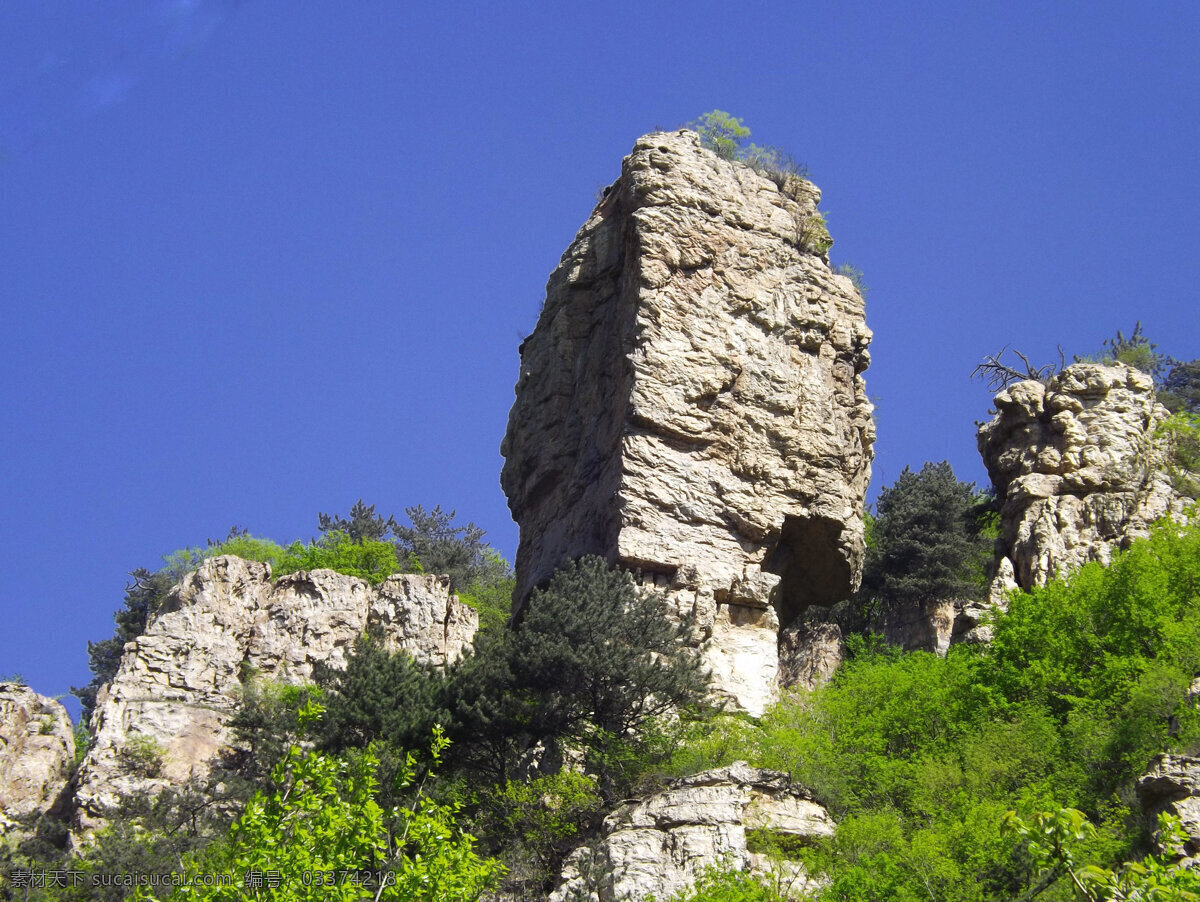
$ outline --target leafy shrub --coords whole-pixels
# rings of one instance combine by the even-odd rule
[[[925,653],[905,654],[862,641],[828,686],[785,696],[746,737],[750,756],[759,765],[785,770],[829,807],[839,824],[835,838],[818,842],[804,854],[830,881],[820,898],[838,900],[935,898],[949,902],[996,902],[1018,898],[1067,900],[1074,886],[1064,870],[1042,874],[1023,843],[1001,827],[1007,810],[1026,820],[1040,812],[1075,807],[1095,824],[1078,848],[1078,865],[1121,872],[1119,862],[1145,854],[1150,840],[1148,826],[1130,806],[1134,784],[1154,755],[1166,749],[1192,751],[1200,741],[1200,711],[1184,698],[1195,672],[1200,672],[1200,528],[1163,523],[1104,567],[1090,564],[1072,578],[1011,599],[1007,613],[996,615],[990,647],[954,646],[944,660]]]
[[[1200,414],[1194,414],[1181,410],[1164,421],[1159,428],[1159,434],[1168,438],[1168,475],[1175,490],[1181,495],[1195,499],[1200,498]]]
[[[727,865],[715,865],[705,870],[692,888],[681,892],[672,897],[671,902],[788,902],[789,897],[761,878]]]
[[[594,779],[572,770],[561,770],[555,773],[535,776],[526,781],[513,780],[483,790],[478,820],[482,834],[503,838],[502,848],[508,875],[506,890],[518,889],[525,895],[549,889],[558,874],[563,859],[578,841],[579,834],[602,814],[602,804]]]
[[[412,803],[385,811],[377,801],[379,759],[372,748],[343,759],[292,747],[273,773],[274,791],[253,797],[223,842],[214,844],[189,862],[187,874],[220,876],[226,885],[181,887],[167,897],[174,900],[214,900],[244,897],[245,891],[263,900],[357,900],[364,898],[410,902],[446,902],[478,899],[495,884],[501,869],[497,863],[480,857],[474,849],[474,839],[458,827],[456,808],[433,801],[416,782],[415,756],[408,756],[398,782],[415,790]],[[446,746],[446,740],[435,730],[431,756],[436,764]],[[256,874],[258,883],[245,883]],[[309,708],[306,717],[320,709]]]

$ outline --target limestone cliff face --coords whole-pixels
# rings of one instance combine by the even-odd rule
[[[724,863],[737,868],[765,873],[774,867],[767,857],[748,851],[746,830],[759,828],[783,836],[813,840],[834,835],[835,825],[829,814],[804,791],[791,785],[786,774],[737,764],[677,780],[665,790],[637,803],[626,804],[607,817],[598,842],[581,847],[565,862],[560,885],[550,897],[550,902],[620,902],[652,896],[664,900],[689,887],[706,868]],[[816,889],[819,883],[794,864],[781,878],[793,892]]]
[[[992,600],[998,600],[1008,588],[1032,589],[1093,561],[1108,562],[1113,550],[1146,533],[1149,525],[1164,515],[1181,515],[1183,500],[1171,487],[1165,463],[1165,448],[1155,432],[1168,412],[1156,402],[1151,378],[1125,365],[1073,364],[1043,384],[1034,380],[1017,383],[995,396],[996,417],[979,428],[978,443],[1002,509],[1002,536]]]
[[[259,679],[300,683],[311,677],[315,664],[343,665],[356,640],[367,630],[380,631],[387,646],[408,651],[417,659],[443,664],[457,658],[472,640],[478,621],[476,612],[449,594],[447,578],[430,575],[396,575],[375,587],[360,579],[327,570],[295,573],[273,581],[268,565],[225,556],[208,559],[175,588],[142,636],[127,645],[116,677],[101,691],[92,723],[94,741],[80,769],[76,789],[77,825],[84,831],[96,825],[123,794],[181,784],[194,777],[203,777],[230,738],[226,725],[241,703],[245,675],[253,672]]]
[[[870,362],[863,300],[849,278],[832,273],[824,256],[809,246],[820,191],[797,177],[780,187],[742,164],[723,160],[701,146],[697,134],[685,131],[643,136],[550,278],[540,322],[521,347],[521,370],[504,443],[502,484],[521,534],[516,563],[516,605],[567,560],[591,553],[643,573],[645,580],[665,591],[679,615],[692,617],[718,686],[745,710],[760,711],[772,694],[778,670],[777,633],[809,605],[835,603],[853,592],[861,573],[863,496],[869,477],[874,429],[862,374]]]
[[[28,687],[14,682],[0,682],[0,836],[4,835],[15,819],[48,811],[65,787],[75,753],[74,735],[69,714],[59,702],[38,694]]]

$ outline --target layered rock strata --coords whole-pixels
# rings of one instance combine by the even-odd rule
[[[75,756],[74,735],[70,718],[65,708],[57,701],[40,695],[25,685],[14,682],[0,682],[0,836],[12,827],[17,819],[44,813],[52,807],[66,785]]]
[[[1150,523],[1166,515],[1181,516],[1184,502],[1169,482],[1165,444],[1156,432],[1168,411],[1156,402],[1152,380],[1140,371],[1121,364],[1110,366],[1078,363],[1065,368],[1046,383],[1024,380],[995,395],[996,416],[978,430],[978,444],[1001,506],[1002,531],[991,600],[1000,601],[1007,590],[1018,587],[1028,590],[1093,561],[1108,562],[1114,550],[1147,533]]]
[[[773,696],[778,673],[777,634],[810,605],[828,605],[848,597],[858,585],[863,550],[862,513],[875,433],[862,374],[870,362],[863,299],[850,279],[829,270],[817,187],[795,176],[774,180],[704,149],[695,133],[683,131],[643,136],[551,276],[538,326],[522,344],[520,376],[504,442],[502,484],[521,534],[516,563],[516,608],[563,563],[589,553],[642,573],[645,583],[665,593],[675,614],[691,620],[718,689],[747,711],[760,712]]]
[[[774,869],[767,857],[749,850],[746,831],[760,829],[772,835],[813,839],[832,836],[836,827],[826,810],[788,780],[785,774],[738,764],[676,780],[669,788],[642,801],[619,808],[605,820],[599,841],[574,851],[564,865],[561,884],[550,897],[550,902],[620,902],[652,896],[664,900],[689,887],[706,868],[717,865],[763,873]],[[817,886],[796,864],[779,875],[796,895]]]
[[[206,775],[220,751],[228,747],[231,738],[226,725],[239,708],[249,679],[301,683],[310,678],[317,663],[343,666],[357,639],[367,632],[379,635],[388,648],[406,650],[418,659],[440,665],[456,659],[470,643],[478,623],[478,614],[449,593],[446,577],[407,574],[390,577],[375,588],[361,579],[326,570],[294,573],[272,581],[269,565],[223,555],[205,561],[173,590],[143,634],[127,645],[116,677],[100,692],[92,722],[93,744],[81,766],[76,793],[77,824],[83,831],[95,826],[123,795],[180,784]]]

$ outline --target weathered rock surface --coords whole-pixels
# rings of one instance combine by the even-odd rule
[[[679,615],[691,618],[718,688],[745,710],[759,712],[773,698],[778,667],[777,633],[807,607],[839,602],[855,590],[861,573],[863,503],[875,431],[862,374],[870,363],[863,300],[849,278],[832,273],[823,252],[810,241],[820,193],[812,183],[793,177],[782,188],[743,164],[719,159],[691,131],[643,136],[551,276],[538,326],[521,346],[521,370],[504,443],[502,484],[521,534],[516,564],[516,606],[565,562],[589,553],[643,573],[646,582],[667,593]]]
[[[0,687],[0,836],[14,819],[48,811],[65,787],[75,755],[74,735],[70,718],[65,708],[58,701],[39,695],[28,687],[16,682],[1,682]]]
[[[791,785],[785,774],[738,764],[676,780],[669,788],[642,801],[619,808],[605,820],[600,839],[573,852],[563,867],[562,881],[549,902],[618,902],[641,899],[650,894],[663,901],[690,885],[708,867],[724,862],[743,870],[767,871],[771,866],[765,857],[747,850],[747,829],[761,829],[788,836],[813,838],[833,835],[835,826],[827,812],[804,791]],[[796,892],[816,886],[794,865],[786,876]]]
[[[1200,758],[1180,755],[1160,754],[1152,762],[1147,774],[1140,778],[1137,788],[1139,800],[1144,812],[1153,818],[1163,811],[1179,817],[1183,828],[1189,837],[1186,851],[1189,856],[1200,854]]]
[[[978,443],[998,498],[1002,501],[1002,537],[991,598],[998,602],[1009,588],[1030,589],[1093,561],[1108,562],[1114,550],[1147,533],[1150,523],[1166,515],[1181,516],[1183,501],[1172,487],[1167,474],[1164,445],[1155,433],[1168,411],[1156,402],[1151,378],[1125,365],[1073,364],[1045,383],[1024,380],[995,395],[996,417],[979,428]]]
[[[230,739],[226,724],[240,706],[245,680],[252,674],[257,679],[298,683],[308,680],[318,662],[341,667],[361,634],[377,631],[387,646],[440,665],[457,658],[472,639],[479,619],[476,612],[449,594],[447,578],[431,575],[396,575],[374,588],[364,580],[327,570],[295,573],[272,581],[269,565],[224,555],[206,560],[175,588],[142,636],[126,646],[118,674],[100,693],[92,723],[94,741],[80,769],[76,794],[78,827],[85,830],[94,826],[122,795],[202,778]]]

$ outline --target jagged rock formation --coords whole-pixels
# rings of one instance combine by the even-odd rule
[[[573,852],[564,865],[561,882],[549,902],[617,902],[649,896],[665,900],[689,886],[708,867],[723,863],[739,869],[766,872],[771,866],[765,856],[748,851],[746,830],[761,829],[780,835],[811,838],[831,836],[836,828],[828,813],[804,791],[791,785],[785,774],[756,768],[741,762],[674,781],[669,788],[642,801],[619,808],[605,819],[600,839]],[[797,892],[811,885],[803,870],[794,866],[785,877]]]
[[[822,228],[817,187],[795,176],[778,185],[741,163],[723,160],[701,146],[696,133],[649,134],[638,140],[624,167],[552,273],[537,329],[522,343],[520,376],[505,438],[502,484],[520,530],[515,605],[568,560],[590,553],[642,573],[645,582],[665,592],[678,616],[692,618],[716,686],[742,708],[759,713],[774,694],[778,666],[777,634],[809,606],[839,602],[855,590],[861,573],[863,503],[875,431],[862,375],[869,362],[863,299],[849,278],[833,273],[814,234]]]
[[[995,395],[996,417],[979,428],[978,443],[1002,509],[1002,534],[991,598],[998,602],[1010,588],[1031,589],[1092,561],[1109,562],[1113,550],[1148,532],[1149,524],[1165,515],[1181,515],[1182,501],[1168,478],[1164,444],[1155,433],[1168,412],[1156,402],[1151,378],[1121,363],[1111,366],[1081,363],[1067,367],[1045,383],[1024,380]]]
[[[65,708],[55,700],[39,695],[27,686],[14,682],[1,682],[0,687],[0,835],[4,834],[16,819],[45,812],[51,808],[66,785],[75,754],[74,735],[70,718]]]
[[[1138,798],[1144,812],[1152,818],[1163,812],[1177,816],[1189,838],[1186,851],[1189,856],[1196,856],[1200,851],[1200,758],[1163,753],[1155,757],[1148,771],[1139,781],[1137,787]]]
[[[364,580],[327,570],[294,573],[272,581],[269,565],[224,555],[206,560],[174,589],[142,636],[127,645],[117,675],[99,694],[92,724],[94,741],[80,769],[76,788],[77,826],[84,831],[95,826],[122,795],[174,785],[205,776],[219,752],[230,743],[226,724],[239,707],[246,679],[300,683],[311,677],[315,664],[344,665],[347,654],[364,631],[378,631],[387,647],[406,650],[416,658],[442,665],[457,658],[471,641],[478,624],[478,614],[449,593],[447,578],[431,575],[395,575],[374,588]]]

